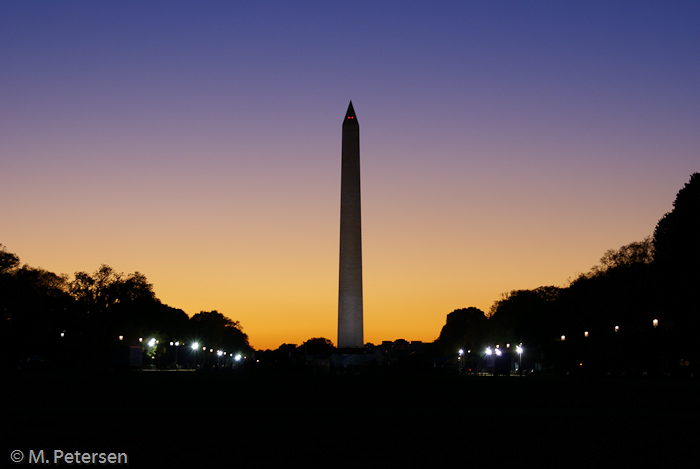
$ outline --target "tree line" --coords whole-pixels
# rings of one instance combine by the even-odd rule
[[[530,290],[511,291],[494,303],[487,314],[473,307],[457,310],[449,314],[437,342],[444,354],[460,349],[478,352],[468,359],[479,361],[486,347],[498,345],[506,351],[506,344],[523,345],[523,366],[527,368],[539,367],[564,372],[617,373],[677,373],[691,374],[696,372],[700,358],[696,335],[700,324],[700,173],[694,173],[677,195],[672,209],[659,220],[652,236],[605,252],[599,263],[588,272],[579,275],[565,287],[543,286]],[[510,347],[510,355],[515,363],[520,357],[515,357]]]
[[[486,347],[500,347],[517,367],[544,371],[606,373],[694,373],[700,362],[700,351],[695,338],[700,322],[700,173],[694,173],[677,195],[672,209],[659,220],[652,236],[605,252],[599,264],[570,281],[566,287],[543,286],[530,290],[514,290],[501,296],[486,313],[474,307],[450,312],[437,340],[423,353],[428,361],[463,352],[460,366],[473,369],[484,368]],[[95,273],[79,272],[72,278],[21,264],[18,257],[0,244],[0,339],[3,367],[13,367],[24,361],[37,359],[68,367],[99,366],[111,363],[114,347],[154,339],[154,346],[144,347],[153,363],[163,366],[188,363],[201,366],[219,363],[212,353],[216,350],[246,354],[253,352],[240,324],[215,311],[199,313],[190,318],[181,310],[161,303],[144,275],[138,272],[124,275],[103,264]],[[284,344],[274,351],[259,352],[261,361],[284,369],[291,363],[304,363],[307,356],[329,355],[334,351],[331,340],[315,337],[300,345]],[[192,344],[195,340],[206,350],[196,353],[179,352],[168,344]],[[525,350],[517,359],[514,351],[518,345]]]
[[[111,366],[114,361],[114,348],[120,346],[143,346],[147,353],[144,358],[164,367],[175,364],[170,342],[181,344],[197,341],[214,350],[226,350],[246,355],[253,352],[239,322],[231,320],[217,311],[201,312],[189,318],[184,311],[165,305],[156,297],[152,286],[144,275],[138,272],[123,274],[104,264],[94,273],[76,272],[73,279],[38,268],[20,264],[19,257],[0,244],[0,341],[3,368],[41,366],[74,367]],[[184,363],[190,356],[182,353],[179,362]],[[153,345],[147,347],[143,344],[152,340]],[[199,365],[206,363],[202,357]]]

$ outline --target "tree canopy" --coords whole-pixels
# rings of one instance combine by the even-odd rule
[[[23,360],[41,359],[68,366],[109,366],[112,361],[113,348],[118,345],[139,345],[151,338],[163,343],[199,340],[211,347],[227,349],[245,354],[251,351],[247,335],[243,333],[240,324],[215,311],[198,313],[191,320],[183,311],[164,304],[156,297],[153,286],[141,272],[126,274],[117,272],[109,266],[103,265],[93,273],[76,272],[72,280],[68,277],[25,265],[20,267],[19,257],[0,245],[0,312],[2,316],[0,331],[3,364],[7,367],[14,367]],[[160,356],[165,352],[161,349],[151,347],[150,354]]]

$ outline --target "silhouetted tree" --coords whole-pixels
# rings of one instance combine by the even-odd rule
[[[487,321],[484,312],[474,307],[469,307],[453,311],[447,315],[446,322],[441,331],[438,340],[439,346],[442,353],[447,354],[455,353],[460,349],[480,349],[487,338]]]
[[[19,265],[19,259],[17,255],[12,253],[7,252],[6,247],[0,243],[0,274],[8,273],[14,269]]]
[[[4,350],[3,360],[7,366],[22,360],[33,359],[50,359],[65,342],[65,337],[61,336],[70,313],[71,299],[68,293],[66,276],[59,276],[45,270],[27,266],[17,267],[19,259],[14,255],[5,252],[3,262],[5,267],[0,274],[0,308],[2,319],[0,336]]]
[[[655,250],[655,260],[661,267],[674,270],[676,276],[687,275],[697,278],[700,261],[700,173],[693,173],[690,179],[678,193],[673,204],[673,210],[665,214],[657,224],[655,229],[653,242]]]
[[[333,342],[326,338],[322,338],[313,338],[306,341],[300,346],[305,356],[309,356],[326,355],[330,356],[333,352],[334,348]]]
[[[253,352],[248,341],[248,336],[243,332],[239,322],[226,317],[217,311],[205,312],[204,311],[194,315],[190,320],[191,328],[194,332],[196,339],[210,348],[242,353],[247,354]]]
[[[227,350],[245,355],[252,351],[239,322],[231,320],[215,311],[200,313],[190,320],[183,311],[163,304],[155,295],[152,285],[140,271],[125,275],[104,264],[94,273],[76,272],[73,281],[66,276],[27,266],[19,267],[19,258],[0,245],[0,342],[3,366],[15,367],[23,360],[34,357],[44,357],[55,363],[70,366],[111,366],[114,346],[139,345],[139,338],[143,339],[142,345],[152,338],[158,340],[159,345],[146,347],[147,355],[156,359],[153,363],[164,365],[174,362],[174,351],[168,348],[169,341],[188,342],[201,333],[208,347]]]
[[[665,214],[656,226],[653,242],[655,250],[654,264],[659,286],[659,318],[676,338],[672,346],[677,348],[679,359],[695,358],[696,363],[700,358],[696,339],[697,331],[700,324],[700,173],[693,173],[690,179],[678,193],[673,204],[673,210]]]
[[[586,277],[591,277],[604,274],[612,270],[651,264],[654,258],[654,246],[651,237],[648,237],[643,240],[625,245],[616,250],[612,249],[606,251],[600,260],[600,264],[592,268],[589,273],[582,275]]]
[[[490,345],[498,344],[502,347],[509,343],[513,345],[522,343],[523,347],[527,350],[524,365],[548,360],[548,364],[555,365],[554,358],[562,358],[556,349],[556,342],[564,330],[566,318],[556,309],[556,302],[561,292],[560,288],[552,286],[543,286],[532,290],[516,290],[504,295],[502,299],[494,303],[489,312]]]
[[[553,286],[544,286],[531,290],[524,290],[512,291],[504,296],[501,300],[495,302],[492,306],[489,313],[489,320],[491,324],[493,339],[500,343],[504,341],[518,343],[541,343],[557,336],[558,330],[561,326],[563,318],[557,316],[553,306],[560,293],[561,289]]]
[[[573,281],[565,295],[566,313],[574,318],[569,317],[569,323],[577,328],[578,333],[583,329],[588,330],[592,328],[613,329],[615,325],[629,326],[644,319],[651,323],[656,303],[656,287],[651,266],[654,254],[653,244],[649,236],[642,241],[630,243],[616,250],[609,250],[605,252],[598,266],[594,266],[588,273],[581,275]]]

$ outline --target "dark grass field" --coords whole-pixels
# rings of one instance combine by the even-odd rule
[[[531,467],[614,467],[697,467],[696,446],[700,432],[700,383],[692,380],[680,381],[527,377],[467,377],[452,375],[339,375],[184,372],[79,373],[35,372],[3,375],[4,399],[1,416],[5,432],[3,462],[13,466],[8,457],[13,449],[43,451],[52,458],[56,448],[68,452],[127,452],[132,467]]]

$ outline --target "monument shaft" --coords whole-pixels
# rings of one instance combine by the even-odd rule
[[[339,288],[338,317],[338,349],[363,349],[363,306],[362,273],[361,212],[360,179],[359,127],[351,101],[342,126],[341,210],[340,237]]]

